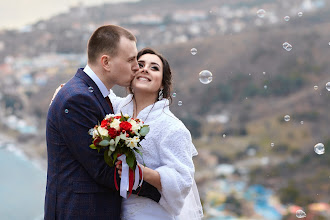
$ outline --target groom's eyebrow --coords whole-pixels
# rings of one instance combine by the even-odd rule
[[[135,56],[131,56],[131,58],[130,56],[128,60],[135,60],[133,59],[137,60],[137,57]]]

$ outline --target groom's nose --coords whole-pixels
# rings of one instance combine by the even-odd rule
[[[137,61],[136,60],[132,67],[133,75],[135,76],[139,69],[139,66]]]

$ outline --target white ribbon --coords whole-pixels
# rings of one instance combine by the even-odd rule
[[[123,154],[121,156],[117,158],[118,160],[122,161],[122,171],[120,183],[120,194],[123,198],[127,198],[127,192],[129,189],[129,167],[126,161],[126,156],[127,155]],[[138,166],[140,165],[137,165],[135,171],[135,178],[133,188],[133,190],[135,190],[140,186],[142,185],[143,181],[143,171],[142,173],[142,177],[140,182],[139,174],[139,170]],[[142,169],[141,170],[142,172]]]

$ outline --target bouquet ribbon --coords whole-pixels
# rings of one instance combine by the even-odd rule
[[[131,192],[130,193],[128,197],[131,195],[132,191],[132,190],[136,190],[138,187],[142,185],[143,181],[143,177],[142,168],[141,170],[138,164],[136,167],[134,172],[128,165],[126,161],[126,156],[127,155],[123,154],[117,158],[118,160],[122,161],[122,171],[120,183],[120,194],[123,198],[127,198],[127,191]],[[140,170],[142,174],[141,177],[141,181],[139,181],[140,179]]]

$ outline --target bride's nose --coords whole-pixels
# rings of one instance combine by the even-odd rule
[[[148,69],[147,66],[144,66],[140,68],[140,71],[144,73],[148,73]]]

